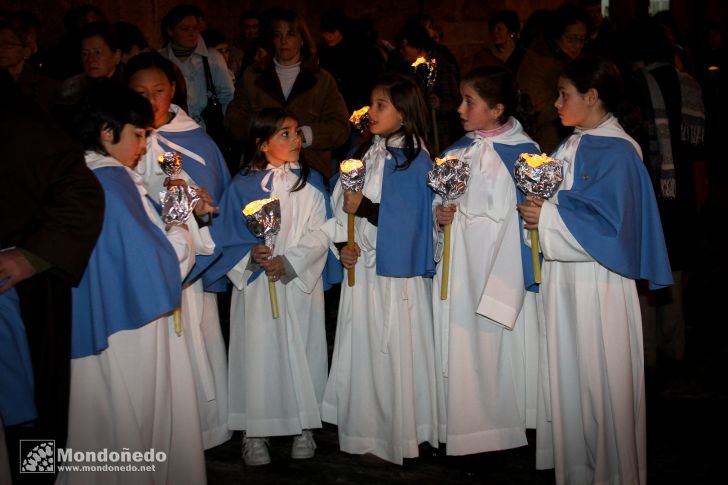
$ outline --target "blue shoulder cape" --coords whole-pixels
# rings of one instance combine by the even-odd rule
[[[513,179],[515,185],[514,170],[514,165],[521,153],[539,153],[538,146],[534,143],[527,143],[512,145],[494,143],[493,146]],[[525,243],[522,229],[524,222],[519,213],[518,217],[519,221],[519,236],[521,243],[521,258],[525,287],[526,291],[539,292],[539,284],[535,282],[531,254],[531,250]],[[458,149],[463,149],[473,142],[472,138],[464,136],[443,152],[443,155],[450,151]],[[519,204],[525,200],[526,196],[516,185],[516,197]]]
[[[72,290],[72,359],[99,353],[107,347],[109,336],[119,331],[139,328],[179,307],[181,299],[181,279],[177,255],[164,234],[148,217],[134,182],[122,167],[106,167],[93,171],[104,189],[105,199],[104,225],[79,286]]]
[[[206,166],[182,153],[183,167],[185,171],[197,185],[208,190],[216,204],[220,202],[224,192],[230,182],[230,174],[223,156],[214,142],[202,128],[181,132],[166,132],[161,129],[160,134],[171,142],[175,143],[197,154],[205,160]],[[197,255],[195,265],[185,279],[185,283],[193,282],[216,260],[220,257],[222,252],[216,245],[213,255]],[[161,147],[166,150],[174,150],[165,144],[163,140],[158,140]],[[213,291],[224,291],[225,287],[224,283]],[[219,216],[214,216],[213,224],[219,224]],[[159,207],[157,202],[155,207]]]
[[[216,244],[220,245],[223,252],[222,257],[213,263],[202,275],[205,289],[209,291],[215,291],[225,279],[226,275],[250,250],[255,245],[263,242],[263,238],[256,238],[249,230],[242,212],[243,207],[249,202],[269,197],[271,193],[263,191],[260,185],[268,171],[263,170],[236,175],[227,189],[221,200],[219,216],[211,228],[211,232]],[[342,280],[341,265],[333,254],[329,250],[323,276],[324,291]],[[326,214],[328,218],[332,217],[330,197],[325,188],[323,178],[317,171],[311,170],[307,183],[320,191],[324,195]],[[247,283],[252,283],[263,271],[262,268],[251,275]],[[271,189],[272,177],[267,188]],[[298,174],[298,169],[293,171]]]
[[[34,399],[33,374],[25,327],[20,315],[19,301],[15,289],[11,289],[0,295],[0,390],[0,416],[5,427],[30,422],[36,418],[36,411]]]
[[[406,157],[402,149],[386,147],[393,156],[385,161],[382,184],[377,233],[377,254],[376,269],[378,275],[392,277],[412,277],[417,276],[432,277],[435,272],[434,254],[432,236],[433,227],[432,206],[434,195],[427,184],[427,173],[432,167],[432,161],[423,149],[407,169],[395,171],[396,165],[405,163]]]
[[[569,230],[586,251],[599,263],[614,272],[629,278],[647,280],[651,289],[663,288],[672,284],[672,275],[652,184],[642,161],[628,140],[612,137],[591,136],[584,134],[576,151],[574,181],[571,189],[557,193],[559,214]]]

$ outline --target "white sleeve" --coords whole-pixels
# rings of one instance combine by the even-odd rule
[[[284,254],[290,264],[294,269],[297,276],[292,282],[298,286],[304,293],[311,293],[315,287],[317,282],[321,277],[326,261],[326,257],[329,247],[329,239],[324,232],[320,230],[327,221],[323,194],[316,191],[315,198],[310,208],[307,224],[307,231],[295,245],[287,248]]]
[[[191,270],[195,263],[195,248],[193,239],[188,230],[178,226],[173,226],[165,233],[168,239],[174,249],[180,264],[180,272],[183,279]]]

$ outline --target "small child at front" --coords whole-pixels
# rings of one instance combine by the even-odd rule
[[[498,66],[478,67],[464,77],[460,87],[462,102],[458,110],[466,135],[443,153],[467,161],[470,166],[470,177],[466,192],[455,201],[443,206],[439,195],[434,202],[436,219],[440,228],[451,223],[451,253],[448,299],[442,300],[440,296],[442,264],[438,264],[432,294],[438,374],[441,392],[440,421],[440,440],[447,443],[447,455],[464,455],[526,446],[526,361],[534,356],[526,356],[525,340],[528,336],[536,343],[538,333],[535,317],[528,323],[519,319],[526,294],[524,280],[532,275],[530,266],[522,270],[522,248],[519,217],[516,207],[518,193],[513,178],[513,167],[520,154],[538,152],[538,148],[513,115],[517,107],[517,91],[513,77],[506,69]]]
[[[611,61],[595,57],[573,61],[565,67],[558,82],[559,95],[555,105],[562,123],[575,128],[574,133],[562,143],[553,155],[564,162],[564,178],[556,195],[547,201],[530,197],[519,208],[526,223],[525,229],[539,229],[540,248],[544,259],[540,292],[545,318],[556,481],[560,484],[627,483],[646,483],[645,392],[641,318],[635,279],[646,279],[652,288],[670,286],[672,278],[653,188],[642,160],[638,144],[627,135],[613,114],[620,95],[621,82],[618,70]]]
[[[319,229],[330,213],[322,176],[308,167],[301,158],[301,135],[297,119],[281,108],[267,108],[258,113],[252,124],[251,133],[255,149],[254,154],[238,175],[234,177],[222,200],[219,226],[224,230],[213,234],[223,249],[223,257],[207,272],[209,281],[226,274],[233,284],[229,360],[229,425],[232,430],[244,430],[243,459],[248,466],[269,464],[268,436],[294,435],[290,456],[296,460],[314,457],[316,447],[311,430],[321,427],[320,408],[327,376],[327,353],[322,275],[328,254],[329,241]],[[277,196],[281,209],[281,226],[272,251],[251,233],[241,210],[248,202]],[[275,283],[280,317],[273,319],[269,299],[268,278]]]
[[[346,269],[355,268],[356,281],[353,287],[342,285],[334,352],[322,410],[324,420],[338,425],[340,447],[342,451],[358,454],[370,453],[399,465],[406,458],[418,456],[418,444],[426,441],[437,447],[436,396],[432,318],[430,295],[434,264],[432,246],[432,194],[426,183],[426,175],[433,165],[422,137],[426,131],[427,110],[419,88],[409,78],[393,75],[380,79],[371,94],[370,129],[373,137],[361,145],[354,157],[362,160],[366,168],[365,184],[361,192],[344,192],[340,183],[335,186],[333,195],[335,218],[326,225],[334,228],[330,233],[335,242],[346,241],[347,214],[356,214],[355,231],[356,247],[341,249],[341,262]]]

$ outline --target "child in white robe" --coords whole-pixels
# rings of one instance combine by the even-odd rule
[[[538,348],[538,322],[533,318],[516,320],[523,308],[526,294],[524,280],[533,274],[530,266],[522,272],[522,249],[518,213],[516,209],[517,191],[513,178],[513,165],[521,153],[538,153],[538,147],[524,131],[518,120],[511,116],[517,108],[517,93],[513,77],[506,69],[495,66],[476,68],[463,78],[460,89],[463,100],[458,111],[467,134],[443,153],[466,161],[471,168],[466,193],[444,207],[439,196],[435,200],[435,216],[440,229],[451,223],[449,288],[447,299],[441,300],[442,264],[438,265],[432,293],[439,382],[441,386],[440,421],[440,440],[447,443],[447,455],[463,455],[526,446],[527,386],[535,395]],[[533,308],[535,314],[535,299],[529,298]],[[440,231],[438,244],[444,243]],[[531,364],[527,376],[527,361]]]
[[[159,157],[166,152],[177,152],[183,160],[180,178],[209,194],[218,203],[231,178],[223,157],[218,148],[202,127],[171,101],[176,92],[174,64],[157,52],[146,52],[133,57],[126,66],[124,74],[129,87],[149,100],[154,110],[154,129],[147,139],[147,151],[135,169],[143,178],[146,189],[154,198],[164,189],[163,184],[166,177],[159,164]],[[228,404],[227,365],[226,350],[218,314],[216,293],[203,290],[202,275],[207,267],[220,253],[210,235],[208,226],[190,232],[195,242],[196,258],[195,267],[185,280],[182,301],[183,336],[190,352],[197,393],[204,447],[208,449],[228,441],[233,433],[227,427]]]
[[[74,462],[67,465],[96,465],[99,471],[61,472],[56,483],[144,484],[206,483],[206,477],[201,435],[189,354],[183,340],[174,334],[173,313],[181,301],[181,281],[194,264],[194,246],[186,224],[164,225],[149,201],[141,177],[132,170],[146,150],[146,134],[152,122],[152,110],[147,100],[130,90],[111,81],[99,81],[88,93],[79,122],[82,142],[87,150],[86,161],[104,188],[106,202],[103,229],[79,286],[73,289],[73,318],[69,430],[67,448],[75,451],[117,453],[121,460],[105,465],[120,465],[117,471],[101,470],[104,464],[91,460],[85,463]],[[203,201],[197,210],[210,210],[209,201]],[[129,472],[127,467],[143,466],[145,471]],[[128,456],[144,457],[142,462]]]
[[[670,286],[672,278],[653,189],[636,142],[626,134],[612,113],[618,101],[621,82],[616,65],[603,58],[585,58],[574,61],[565,67],[558,82],[559,96],[555,104],[563,125],[576,127],[574,133],[562,143],[553,156],[563,161],[564,178],[556,195],[545,201],[529,196],[527,202],[518,206],[528,229],[538,229],[540,249],[544,258],[540,296],[543,303],[547,344],[554,461],[557,484],[646,483],[645,394],[641,318],[635,279],[646,279],[653,288]]]
[[[214,269],[227,276],[233,284],[229,362],[229,428],[244,431],[243,458],[249,467],[270,463],[267,437],[293,435],[291,458],[306,459],[314,456],[316,446],[311,429],[321,428],[320,407],[327,375],[327,354],[322,276],[330,242],[318,228],[327,221],[327,197],[320,174],[312,170],[300,159],[301,135],[297,120],[283,109],[269,108],[258,113],[251,128],[256,150],[250,161],[233,180],[222,201],[220,223],[228,227],[230,238],[221,240],[224,256]],[[241,210],[248,202],[277,196],[281,207],[281,226],[272,250],[251,233]],[[280,318],[273,319],[270,302],[268,279],[275,284]]]
[[[346,241],[347,214],[356,214],[355,231],[356,249],[341,248],[341,260],[344,267],[355,271],[355,286],[342,285],[334,352],[323,405],[323,420],[338,425],[340,448],[349,453],[370,453],[397,464],[403,464],[403,458],[418,457],[418,444],[426,441],[438,447],[434,348],[430,294],[434,267],[432,247],[432,193],[426,185],[426,175],[433,164],[421,138],[426,131],[427,111],[418,87],[406,77],[390,76],[381,80],[373,90],[369,113],[372,138],[358,149],[366,168],[366,177],[363,192],[345,192],[338,182],[333,193],[335,218],[326,225],[334,242]]]

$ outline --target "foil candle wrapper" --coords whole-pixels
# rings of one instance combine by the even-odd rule
[[[427,88],[432,89],[437,77],[437,64],[436,59],[427,59],[423,57],[420,57],[410,65],[414,69],[415,73],[422,77]]]
[[[161,168],[164,174],[171,178],[177,178],[181,174],[182,168],[182,159],[179,153],[173,152],[165,152],[158,157],[158,161]]]
[[[253,201],[246,205],[242,211],[248,226],[252,233],[257,237],[264,238],[267,246],[273,248],[273,238],[277,235],[280,230],[281,224],[281,213],[280,202],[278,198],[272,198],[268,199],[262,199]]]
[[[434,191],[442,197],[444,205],[448,201],[454,200],[461,196],[466,190],[470,175],[470,166],[467,162],[452,155],[449,155],[444,158],[436,158],[433,167],[427,174],[428,184]]]
[[[366,169],[362,161],[357,159],[348,159],[341,162],[340,167],[340,177],[342,188],[346,191],[357,192],[362,190],[364,185]]]
[[[354,125],[356,129],[363,133],[368,129],[369,123],[369,116],[368,112],[370,107],[369,106],[365,106],[360,109],[353,112],[349,119],[350,122]]]
[[[525,153],[520,155],[514,166],[514,175],[518,186],[524,193],[546,199],[551,198],[556,192],[563,179],[563,175],[562,170],[563,164],[560,160],[551,158],[544,154],[531,154]]]
[[[162,207],[162,219],[165,224],[184,224],[192,214],[200,198],[194,187],[174,185],[176,186],[170,186],[167,190],[160,192],[159,196]],[[159,163],[162,170],[170,179],[179,179],[182,169],[182,158],[178,153],[170,152],[165,152],[159,159]]]

